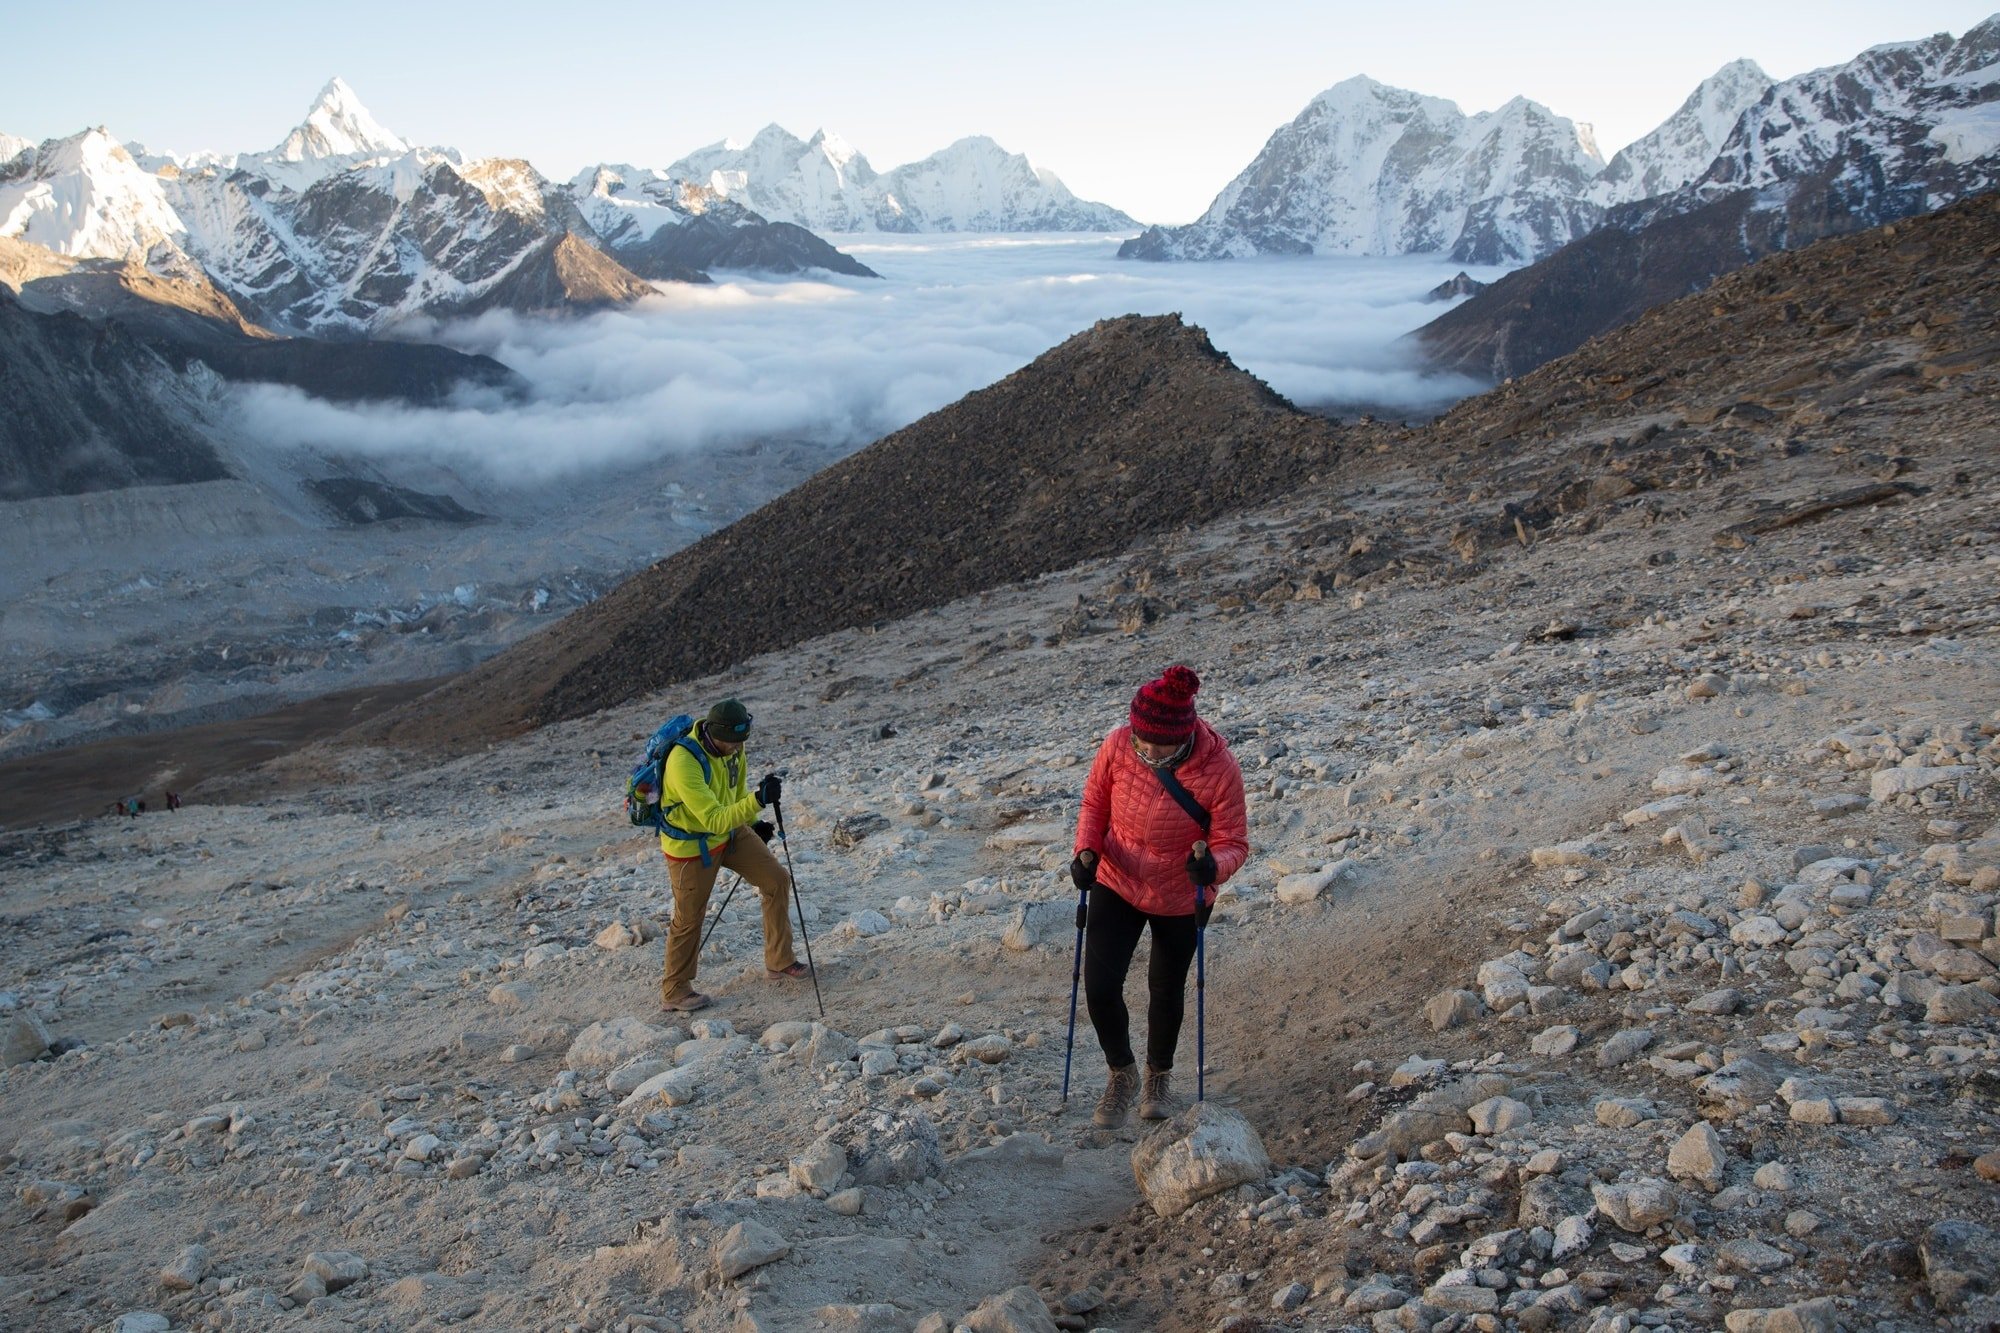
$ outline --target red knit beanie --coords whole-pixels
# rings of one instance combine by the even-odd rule
[[[1198,676],[1184,664],[1169,667],[1159,678],[1140,687],[1131,702],[1130,721],[1133,734],[1139,740],[1156,744],[1178,744],[1187,740],[1193,733],[1196,720],[1194,697],[1200,686]]]

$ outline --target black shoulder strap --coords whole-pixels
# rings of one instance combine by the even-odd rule
[[[1211,814],[1184,786],[1170,768],[1161,767],[1152,769],[1164,788],[1175,801],[1200,827],[1204,835],[1209,832],[1212,820]]]

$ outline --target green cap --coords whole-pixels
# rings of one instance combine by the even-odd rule
[[[710,709],[705,720],[710,729],[720,740],[741,741],[748,737],[753,719],[752,715],[743,703],[731,697],[720,702]]]

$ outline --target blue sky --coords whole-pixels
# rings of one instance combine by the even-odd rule
[[[773,120],[803,136],[822,126],[843,135],[882,170],[922,156],[966,134],[986,134],[1059,174],[1072,189],[1151,222],[1188,221],[1313,95],[1354,73],[1455,101],[1467,112],[1492,109],[1518,93],[1593,125],[1607,155],[1663,120],[1704,76],[1745,55],[1779,78],[1845,60],[1871,45],[1969,29],[1996,1],[1884,4],[1879,0],[1682,0],[1674,5],[1436,0],[1433,4],[1117,1],[961,6],[895,3],[807,4],[466,4],[351,0],[315,7],[192,0],[176,8],[117,0],[84,7],[16,6],[1,25],[8,53],[0,86],[0,131],[38,140],[99,124],[157,149],[247,151],[276,145],[331,75],[344,77],[384,126],[416,142],[525,158],[555,178],[602,160],[659,166],[721,137],[745,139]]]

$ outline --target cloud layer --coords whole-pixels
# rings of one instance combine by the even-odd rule
[[[626,310],[575,320],[536,320],[497,313],[434,331],[439,341],[496,357],[533,386],[527,404],[470,399],[441,410],[335,405],[269,386],[244,391],[240,408],[249,437],[279,446],[442,465],[504,485],[525,485],[757,439],[808,440],[858,447],[1003,377],[1101,317],[1179,312],[1237,362],[1301,405],[1356,404],[1424,413],[1478,388],[1467,381],[1424,378],[1394,341],[1441,311],[1421,297],[1456,268],[1438,259],[1326,257],[1160,266],[1117,261],[1115,237],[952,236],[831,238],[884,276],[882,281],[840,278],[782,282],[737,274],[709,286],[662,285],[660,296]]]

